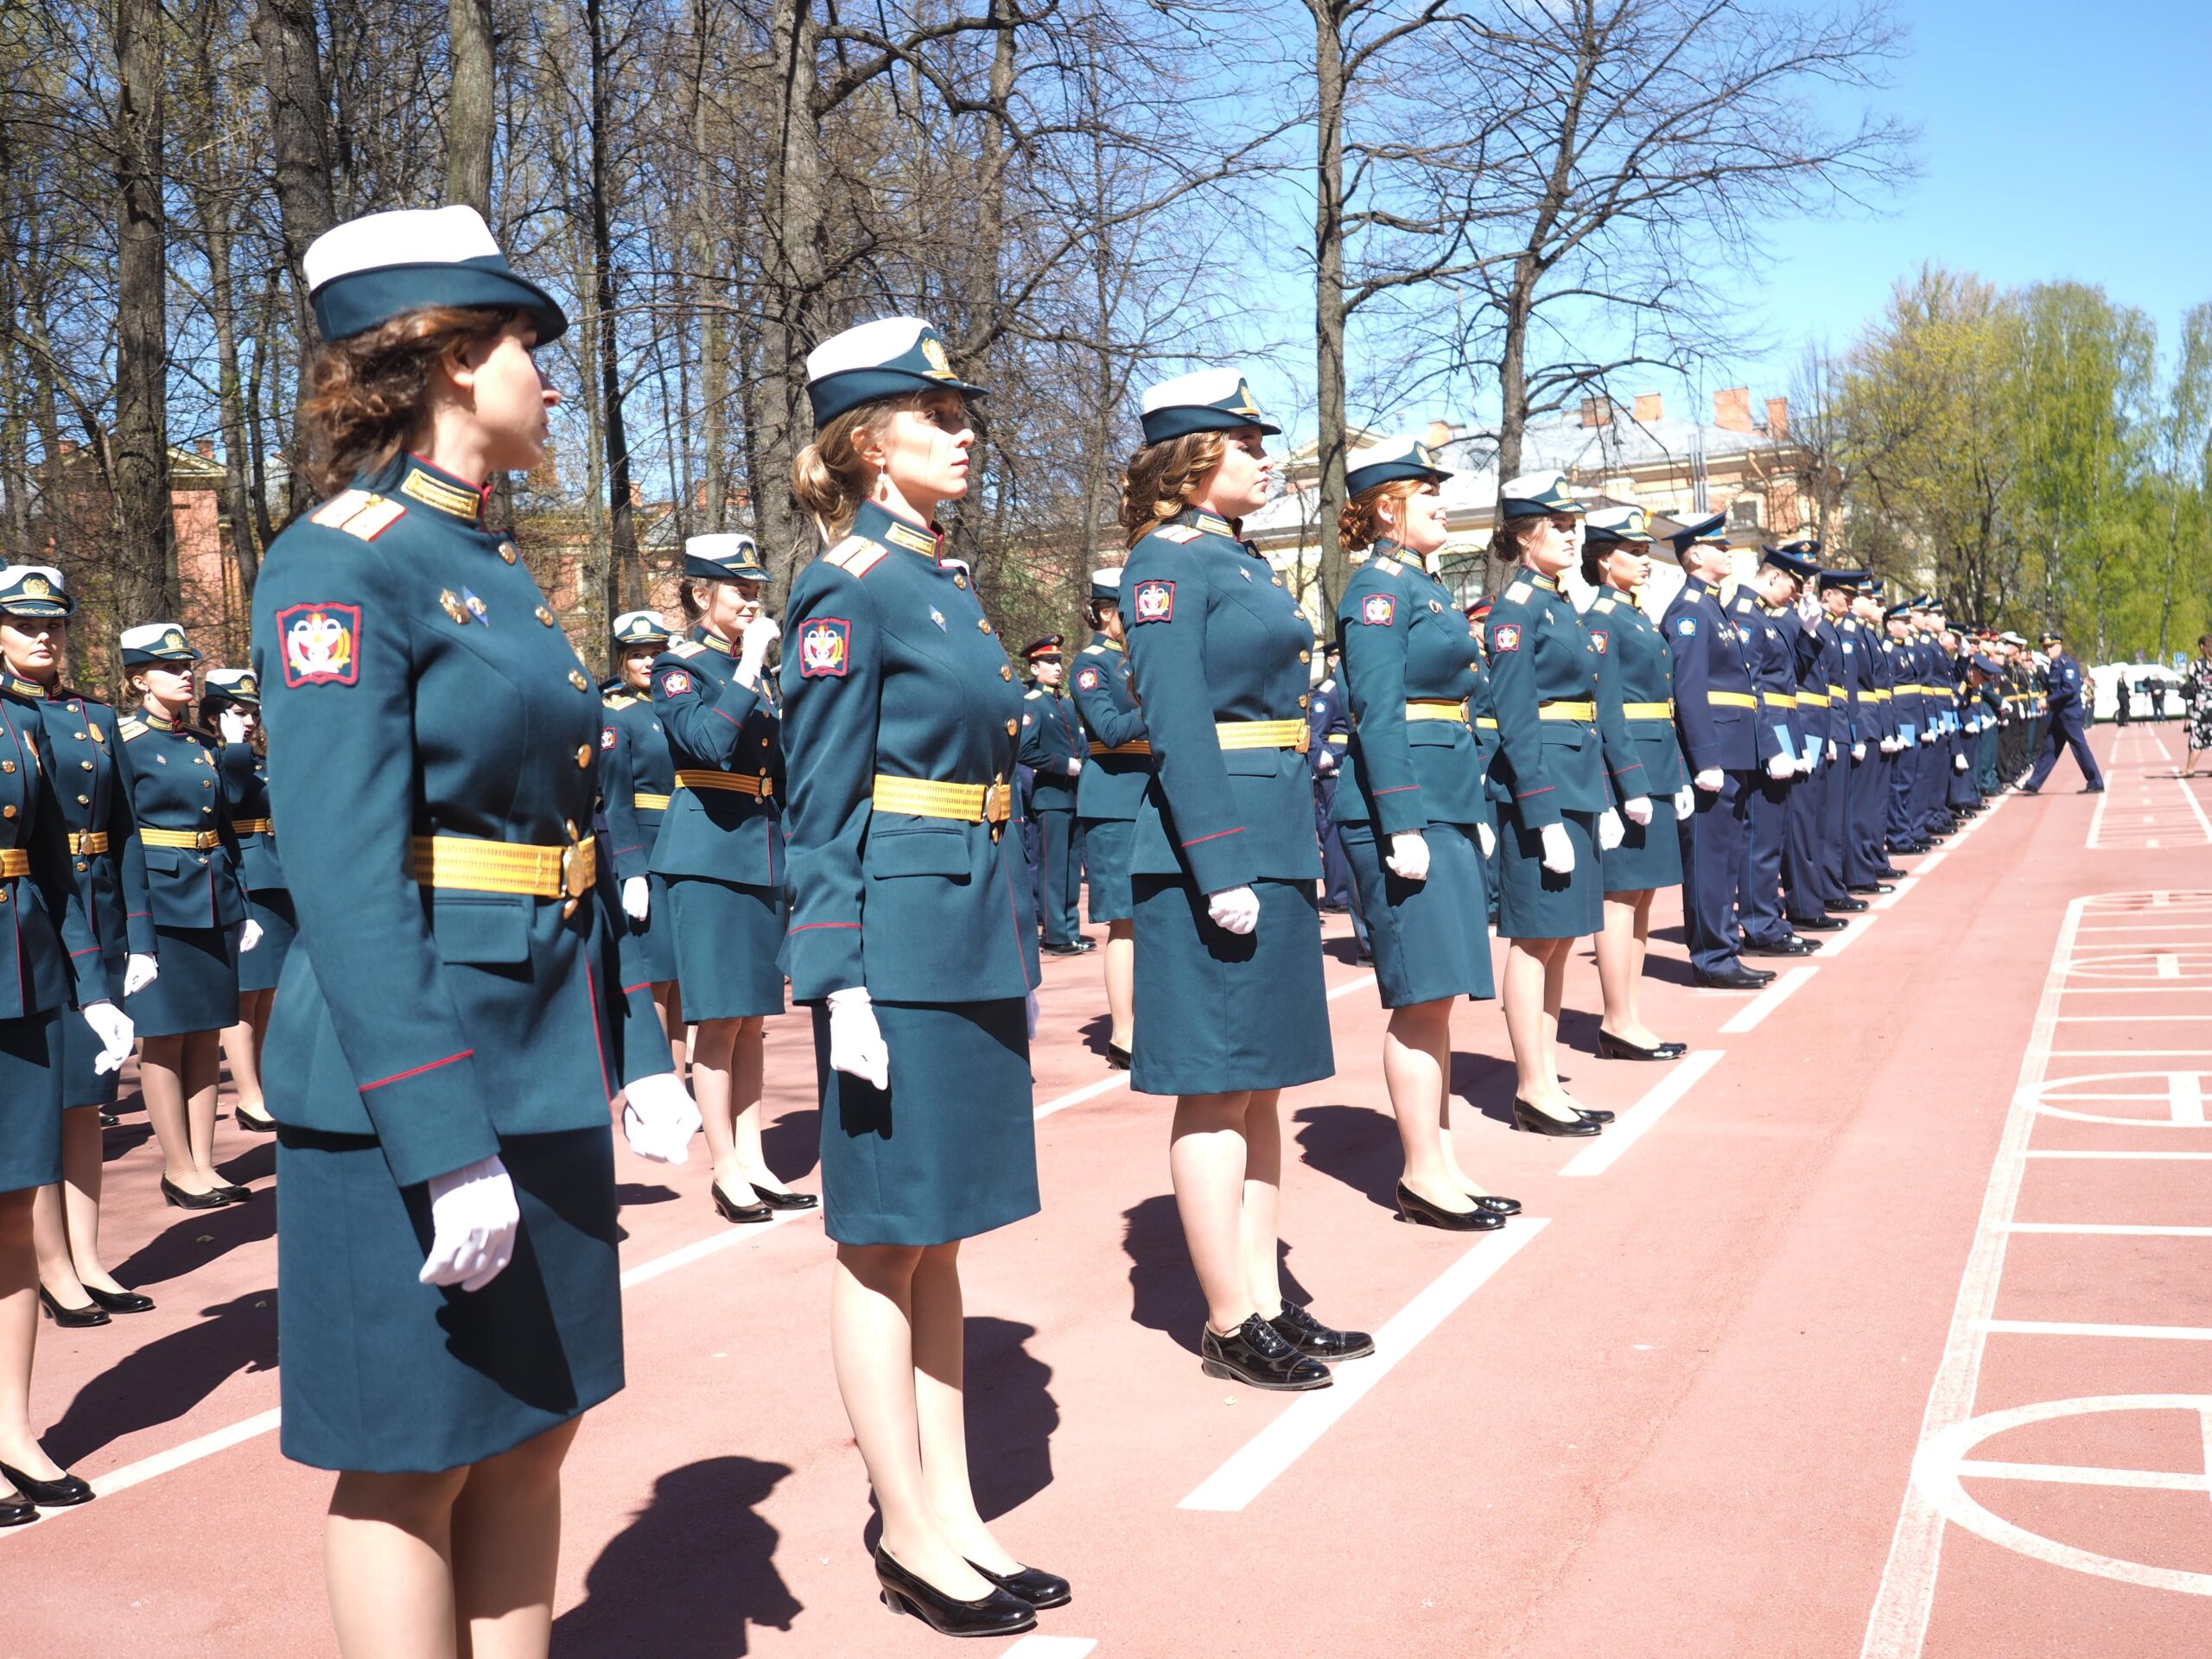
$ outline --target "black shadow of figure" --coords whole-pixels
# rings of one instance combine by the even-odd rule
[[[1386,1112],[1341,1104],[1322,1104],[1300,1109],[1294,1114],[1297,1143],[1305,1163],[1358,1192],[1376,1204],[1395,1212],[1395,1189],[1402,1169],[1402,1157],[1395,1122]]]
[[[803,1611],[773,1566],[779,1533],[755,1512],[791,1470],[787,1465],[726,1455],[683,1465],[658,1477],[650,1503],[601,1552],[586,1575],[586,1599],[554,1619],[550,1651],[574,1659],[735,1659],[749,1652],[747,1625],[766,1625],[787,1631]]]
[[[1646,956],[1644,969],[1646,977],[1668,983],[1682,986],[1694,986],[1696,982],[1694,969],[1687,960],[1654,952]]]
[[[982,1516],[988,1522],[1017,1508],[1052,1484],[1052,1438],[1061,1420],[1051,1388],[1052,1369],[1028,1353],[1027,1344],[1036,1333],[1034,1326],[991,1317],[969,1317],[966,1321],[964,1412],[971,1484]]]
[[[239,1136],[252,1135],[244,1150],[218,1165],[217,1173],[233,1185],[272,1179],[276,1173],[274,1135],[257,1135],[251,1131],[238,1131]]]
[[[1449,1085],[1454,1098],[1453,1122],[1471,1122],[1471,1108],[1474,1116],[1510,1126],[1511,1122],[1511,1105],[1517,1083],[1516,1072],[1510,1052],[1497,1055],[1455,1050],[1452,1054]]]
[[[1108,1058],[1112,1027],[1110,1014],[1102,1013],[1087,1020],[1080,1028],[1077,1034],[1082,1046],[1087,1052],[1102,1059]]]
[[[763,1155],[771,1170],[786,1184],[812,1173],[818,1163],[820,1145],[820,1115],[817,1108],[787,1112],[767,1124],[762,1131]]]
[[[615,1197],[618,1208],[648,1205],[676,1201],[680,1196],[675,1189],[663,1185],[648,1185],[633,1182],[623,1182],[616,1184]]]
[[[274,1237],[276,1225],[276,1205],[273,1189],[264,1187],[254,1199],[211,1211],[183,1211],[183,1218],[158,1233],[111,1269],[127,1285],[142,1289],[182,1277],[236,1249]],[[267,1269],[273,1281],[276,1267],[272,1261]]]
[[[126,1434],[165,1424],[183,1416],[234,1374],[274,1369],[277,1357],[276,1294],[272,1287],[201,1311],[200,1321],[124,1356],[112,1367],[85,1382],[60,1420],[41,1437],[49,1456],[67,1467]]]
[[[1124,1249],[1131,1262],[1132,1318],[1138,1325],[1163,1332],[1192,1354],[1199,1352],[1199,1335],[1208,1312],[1191,1266],[1176,1203],[1171,1192],[1146,1199],[1125,1212]],[[1313,1298],[1288,1267],[1290,1246],[1278,1241],[1278,1268],[1284,1297],[1304,1305]]]

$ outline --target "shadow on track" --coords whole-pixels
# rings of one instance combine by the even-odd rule
[[[181,1277],[241,1247],[274,1237],[278,1211],[273,1188],[263,1187],[253,1200],[211,1211],[181,1212],[184,1217],[153,1236],[111,1269],[128,1285],[143,1289]],[[266,1270],[273,1281],[276,1265],[270,1262]]]
[[[1124,1249],[1131,1262],[1132,1319],[1137,1324],[1165,1333],[1192,1356],[1199,1352],[1199,1335],[1208,1311],[1191,1267],[1175,1199],[1170,1192],[1143,1200],[1125,1212]],[[1278,1241],[1278,1267],[1284,1297],[1304,1305],[1313,1298],[1288,1266],[1290,1246]]]
[[[799,1179],[814,1172],[819,1161],[819,1109],[810,1108],[786,1112],[764,1126],[762,1132],[763,1155],[770,1169],[785,1183]]]
[[[129,1353],[82,1387],[61,1417],[41,1439],[48,1454],[67,1467],[125,1435],[181,1418],[236,1373],[274,1369],[277,1356],[276,1298],[273,1288],[245,1294],[232,1301],[202,1309],[199,1321]]]

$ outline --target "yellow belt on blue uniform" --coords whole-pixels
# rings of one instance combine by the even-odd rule
[[[1486,716],[1478,715],[1473,722],[1478,729],[1486,729],[1494,731],[1498,729],[1498,720],[1494,716]]]
[[[232,827],[237,835],[245,836],[258,834],[273,835],[273,819],[264,818],[233,820]]]
[[[1217,721],[1216,732],[1219,747],[1224,751],[1268,748],[1308,753],[1312,731],[1303,718],[1265,721]]]
[[[421,884],[438,888],[575,899],[592,888],[596,877],[596,837],[588,835],[569,845],[514,843],[453,836],[411,837],[406,861],[406,874]]]
[[[109,831],[69,831],[68,845],[71,854],[79,855],[97,855],[107,854],[110,846]]]
[[[753,776],[708,769],[682,769],[675,772],[675,785],[679,790],[728,791],[763,798],[772,797],[773,781],[770,776]]]
[[[1465,699],[1412,699],[1406,703],[1404,717],[1408,721],[1445,721],[1465,723],[1468,711],[1468,701]]]
[[[1673,718],[1675,712],[1674,702],[1669,699],[1662,702],[1630,702],[1624,704],[1624,717],[1630,720],[1669,720]]]
[[[1785,708],[1796,708],[1798,702],[1797,695],[1789,693],[1770,692],[1764,694],[1766,702],[1771,705]]]
[[[0,879],[12,879],[28,876],[31,871],[28,850],[19,848],[0,849]]]
[[[1001,780],[987,785],[876,774],[872,785],[872,805],[875,810],[973,823],[1006,823],[1010,817],[1010,789]]]
[[[644,791],[633,792],[632,804],[634,810],[666,810],[671,804],[672,796],[666,794]]]
[[[1709,704],[1727,707],[1755,708],[1758,706],[1758,698],[1750,693],[1708,690],[1705,695]]]
[[[214,830],[169,830],[142,826],[139,832],[143,843],[149,846],[183,849],[204,851],[215,848],[220,842],[219,833]]]
[[[1827,695],[1801,690],[1796,695],[1798,706],[1824,708],[1829,706],[1831,698]]]
[[[1595,720],[1595,704],[1593,701],[1556,700],[1541,703],[1537,710],[1541,720],[1559,721],[1588,721]]]

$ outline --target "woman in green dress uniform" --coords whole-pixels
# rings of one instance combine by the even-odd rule
[[[189,721],[198,652],[175,623],[156,622],[124,630],[121,639],[121,663],[141,704],[118,728],[145,861],[159,976],[126,998],[125,1006],[139,1036],[141,1086],[162,1155],[162,1193],[170,1206],[204,1210],[246,1200],[252,1189],[223,1181],[215,1170],[214,1136],[219,1071],[219,1033],[238,1019],[239,956],[257,948],[261,929],[249,913],[232,818],[253,787],[253,752],[242,742],[225,742]]]
[[[38,1269],[32,1227],[33,1193],[62,1179],[61,1130],[64,1110],[62,1026],[71,1020],[86,1023],[99,1040],[95,1063],[103,1074],[121,1066],[133,1039],[129,1020],[116,1009],[84,899],[72,875],[67,830],[56,794],[62,785],[35,706],[0,698],[0,1527],[30,1522],[40,1507],[65,1507],[90,1501],[92,1490],[47,1457],[31,1425],[32,1364],[39,1320]]]
[[[57,775],[54,797],[67,833],[71,872],[87,914],[110,995],[128,995],[155,977],[154,934],[127,782],[120,772],[118,719],[111,707],[84,696],[64,683],[68,622],[76,609],[58,569],[26,564],[0,569],[0,695],[35,715]],[[150,1311],[153,1300],[118,1285],[102,1262],[99,1239],[104,1157],[101,1117],[117,1099],[118,1067],[99,1068],[102,1042],[84,1020],[62,1020],[62,1181],[39,1190],[33,1209],[41,1301],[48,1313],[65,1327],[105,1325],[112,1314]]]
[[[1270,471],[1263,441],[1281,429],[1265,420],[1236,370],[1205,370],[1151,387],[1142,399],[1143,443],[1125,469],[1121,518],[1132,550],[1122,579],[1133,682],[1149,729],[1156,771],[1138,817],[1132,860],[1135,928],[1135,1090],[1177,1096],[1169,1162],[1184,1230],[1208,1313],[1199,1344],[1205,1373],[1277,1390],[1328,1386],[1327,1363],[1372,1352],[1366,1333],[1331,1330],[1281,1294],[1278,1249],[1282,1090],[1333,1072],[1315,887],[1321,874],[1306,755],[1313,629],[1280,577],[1236,534],[1237,523],[1267,499]]]
[[[207,672],[201,702],[202,718],[214,725],[226,741],[226,760],[232,743],[242,743],[253,752],[251,777],[232,815],[250,917],[261,931],[256,948],[240,957],[238,1021],[221,1033],[222,1047],[238,1097],[232,1116],[239,1127],[262,1132],[274,1131],[275,1123],[265,1112],[260,1062],[277,984],[297,926],[283,872],[270,811],[265,759],[258,747],[260,701],[257,681],[251,669],[216,669]]]
[[[1347,549],[1372,550],[1348,581],[1336,613],[1353,732],[1332,806],[1371,943],[1381,1001],[1391,1012],[1382,1065],[1406,1160],[1395,1196],[1404,1219],[1450,1230],[1493,1230],[1520,1207],[1515,1199],[1480,1193],[1459,1170],[1449,1122],[1450,1019],[1454,999],[1494,996],[1481,849],[1484,770],[1467,712],[1481,658],[1469,626],[1430,563],[1448,538],[1440,483],[1452,475],[1418,438],[1376,445],[1351,457],[1339,529]]]
[[[1557,472],[1520,476],[1502,484],[1492,556],[1519,568],[1494,605],[1485,629],[1501,747],[1492,773],[1502,801],[1499,836],[1500,934],[1510,941],[1503,1000],[1516,1071],[1515,1127],[1559,1135],[1595,1135],[1611,1114],[1577,1109],[1559,1081],[1555,1046],[1566,969],[1573,940],[1598,933],[1603,923],[1599,843],[1618,836],[1597,723],[1598,652],[1558,582],[1579,551],[1582,512]]]
[[[1039,1208],[1028,1049],[1039,974],[1036,925],[1018,843],[1007,833],[1023,692],[963,565],[944,559],[933,514],[969,491],[968,397],[937,331],[918,318],[889,318],[850,329],[818,346],[807,359],[816,437],[795,461],[792,487],[831,545],[793,580],[782,671],[792,906],[786,954],[794,998],[814,1009],[825,1229],[837,1243],[830,1332],[837,1382],[882,1518],[874,1568],[887,1605],[955,1636],[1006,1635],[1033,1626],[1036,1610],[1070,1600],[1066,1581],[1023,1565],[998,1542],[978,1513],[969,1478],[965,1435],[960,1241],[1033,1215]]]
[[[683,1075],[689,1054],[677,971],[673,921],[666,880],[652,869],[652,858],[674,790],[674,760],[651,695],[654,664],[674,636],[659,613],[647,609],[618,616],[613,632],[617,682],[604,688],[599,784],[628,928],[621,937],[625,985],[645,984],[671,1046],[671,1060],[678,1076]]]
[[[761,1110],[766,1018],[784,1010],[785,980],[780,958],[786,911],[779,697],[766,658],[779,631],[763,607],[767,573],[749,536],[718,534],[690,537],[685,545],[682,601],[693,624],[689,639],[672,642],[653,664],[652,703],[673,759],[673,794],[656,839],[651,868],[666,881],[683,1014],[695,1027],[691,1075],[715,1170],[709,1194],[716,1211],[731,1223],[763,1223],[777,1210],[813,1208],[816,1197],[791,1192],[768,1167],[762,1147]]]
[[[1109,1067],[1126,1070],[1131,1063],[1134,1025],[1134,925],[1130,863],[1135,820],[1152,775],[1151,747],[1130,681],[1126,650],[1127,628],[1120,606],[1122,570],[1115,567],[1092,572],[1088,609],[1095,637],[1077,655],[1071,693],[1086,738],[1088,755],[1077,783],[1077,813],[1087,880],[1089,919],[1108,928],[1103,955],[1104,986],[1109,1014],[1108,1052]]]
[[[1673,715],[1671,666],[1665,636],[1638,605],[1638,596],[1650,576],[1652,541],[1642,508],[1605,508],[1589,516],[1581,559],[1582,575],[1599,590],[1582,620],[1599,654],[1598,698],[1601,735],[1610,772],[1640,766],[1633,776],[1650,810],[1643,822],[1625,812],[1621,840],[1599,855],[1605,912],[1595,948],[1605,1006],[1598,1044],[1602,1058],[1656,1061],[1681,1058],[1688,1046],[1659,1039],[1643,1021],[1640,1001],[1653,897],[1660,888],[1681,886],[1682,873],[1676,823],[1695,806]]]
[[[560,1523],[560,1468],[582,1413],[623,1384],[609,1096],[626,1084],[625,1129],[641,1154],[680,1161],[697,1117],[674,1077],[649,999],[620,989],[613,873],[591,837],[601,700],[509,537],[482,522],[493,474],[539,464],[555,401],[530,356],[566,325],[557,303],[512,273],[474,209],[380,213],[337,226],[308,247],[304,269],[322,342],[306,367],[301,426],[323,500],[271,544],[255,594],[255,656],[271,757],[270,791],[299,926],[269,1032],[270,1107],[278,1126],[282,1443],[291,1459],[339,1472],[325,1528],[326,1578],[341,1655],[547,1651]]]

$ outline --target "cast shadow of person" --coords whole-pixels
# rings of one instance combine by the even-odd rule
[[[234,1374],[273,1370],[277,1361],[276,1295],[265,1288],[202,1310],[200,1320],[130,1351],[82,1385],[60,1419],[40,1438],[48,1455],[67,1466],[126,1435],[182,1418]]]
[[[1171,1192],[1144,1199],[1125,1212],[1124,1249],[1131,1262],[1132,1319],[1141,1325],[1163,1332],[1194,1356],[1199,1351],[1199,1334],[1207,1317],[1207,1308],[1190,1262],[1176,1200]],[[1278,1240],[1278,1269],[1284,1298],[1304,1305],[1313,1299],[1288,1267],[1290,1246]]]
[[[584,1599],[553,1620],[551,1653],[575,1659],[737,1659],[749,1651],[748,1625],[768,1625],[787,1631],[803,1611],[772,1563],[779,1535],[756,1511],[791,1468],[732,1454],[676,1467],[657,1478],[651,1500],[601,1552],[586,1575]]]

